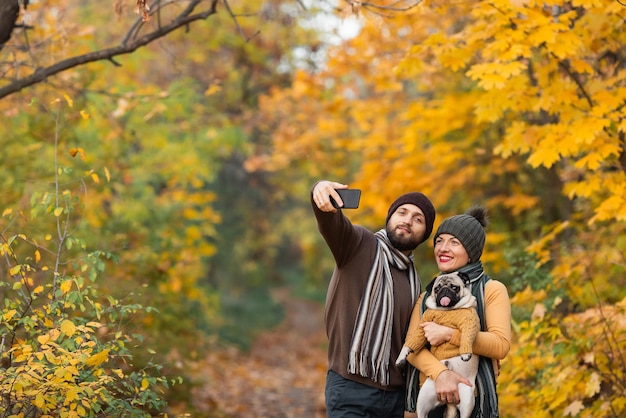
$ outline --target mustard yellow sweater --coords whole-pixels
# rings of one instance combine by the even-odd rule
[[[459,343],[455,344],[448,342],[430,348],[431,353],[439,360],[441,360],[467,353],[472,353],[472,345],[480,329],[480,321],[475,308],[461,308],[448,310],[428,309],[423,313],[422,322],[431,322],[457,329],[460,334]],[[410,330],[405,343],[412,351],[417,352],[426,346],[427,341],[425,337],[423,328],[419,326]],[[416,305],[415,309],[419,309],[420,305]]]

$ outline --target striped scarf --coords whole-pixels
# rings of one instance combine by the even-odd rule
[[[478,373],[476,379],[476,385],[478,392],[474,409],[471,415],[472,418],[499,418],[498,399],[496,388],[495,373],[493,367],[492,359],[486,357],[480,356]],[[489,276],[484,273],[483,264],[479,261],[467,265],[458,270],[469,275],[472,288],[472,294],[476,297],[477,303],[477,311],[479,315],[481,326],[481,331],[487,331],[484,312],[484,292],[485,284],[490,280]],[[406,410],[410,412],[415,412],[416,402],[419,389],[419,374],[416,368],[409,365],[407,372],[407,385]],[[425,302],[428,294],[424,294],[421,306],[422,313],[426,310]],[[428,416],[437,416],[432,413]]]
[[[421,284],[413,264],[413,254],[408,256],[395,249],[388,239],[385,229],[381,229],[374,234],[377,239],[377,248],[372,267],[363,296],[361,300],[353,333],[352,338],[348,368],[348,373],[370,378],[375,382],[385,385],[389,385],[389,370],[392,328],[394,307],[393,278],[390,267],[402,270],[408,270],[408,279],[411,287],[412,303],[413,305],[421,292]]]

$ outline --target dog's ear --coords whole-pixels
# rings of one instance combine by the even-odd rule
[[[426,290],[428,294],[432,293],[432,289],[436,280],[439,276],[436,276],[436,277],[432,279],[430,283],[427,285]]]
[[[470,278],[468,274],[463,272],[458,272],[458,276],[459,276],[466,286],[470,284]]]

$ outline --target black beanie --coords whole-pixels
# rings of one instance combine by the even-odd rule
[[[452,216],[444,220],[439,226],[434,237],[434,242],[440,234],[449,234],[454,236],[460,241],[467,252],[471,262],[479,261],[482,254],[485,242],[485,228],[487,225],[487,216],[485,207],[472,207],[464,214]]]
[[[426,228],[422,242],[429,238],[429,237],[432,232],[436,211],[430,200],[423,194],[419,192],[412,192],[401,195],[393,202],[389,208],[385,223],[386,226],[390,218],[399,206],[406,204],[412,204],[420,208],[425,216]]]

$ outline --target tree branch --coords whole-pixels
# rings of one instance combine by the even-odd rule
[[[361,9],[367,9],[376,14],[380,14],[383,12],[405,12],[415,7],[423,1],[421,0],[398,0],[388,5],[381,5],[374,2],[359,0],[345,0],[351,8],[354,14],[358,15]]]
[[[402,12],[407,11],[415,7],[420,4],[422,0],[415,0],[407,1],[403,0],[399,0],[389,5],[381,5],[374,3],[366,1],[360,2],[363,8],[377,9],[384,11],[389,11]]]
[[[558,64],[568,75],[574,82],[577,86],[582,95],[583,95],[588,103],[590,108],[593,108],[594,106],[593,100],[585,89],[585,88],[577,73],[574,72],[569,64],[569,61],[558,58],[555,54],[551,52],[551,55],[557,60]]]
[[[0,88],[0,99],[20,91],[25,88],[43,81],[51,76],[75,67],[102,60],[109,60],[115,65],[120,65],[114,61],[114,57],[131,53],[139,48],[167,35],[181,27],[186,26],[195,21],[205,20],[210,16],[217,13],[217,4],[219,0],[211,0],[209,9],[195,14],[191,14],[203,0],[192,0],[186,9],[168,24],[140,37],[136,37],[143,22],[139,19],[130,30],[120,45],[113,47],[69,58],[44,68],[40,68],[31,74]]]

